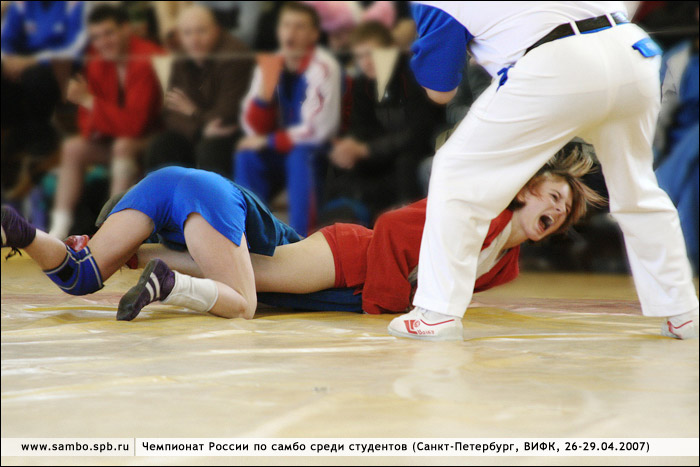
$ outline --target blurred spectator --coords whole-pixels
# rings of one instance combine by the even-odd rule
[[[389,1],[375,1],[366,7],[362,14],[361,19],[362,22],[368,22],[373,21],[381,23],[388,29],[392,29],[396,23],[397,17],[397,12],[395,4],[397,2]]]
[[[392,30],[392,34],[395,43],[398,48],[403,51],[409,52],[410,48],[416,37],[416,27],[412,17],[411,6],[409,1],[359,1],[365,10],[362,19],[364,21],[369,21],[374,20],[380,22]],[[386,7],[390,7],[392,11],[388,11]]]
[[[274,42],[274,24],[280,2],[262,1],[158,1],[152,2],[157,20],[159,34],[162,44],[171,49],[179,49],[177,34],[177,22],[181,10],[192,4],[199,4],[211,10],[219,26],[256,50],[272,50],[276,47],[274,43],[270,44],[270,36]]]
[[[29,155],[33,162],[41,163],[49,156],[54,154],[58,144],[58,135],[50,120],[61,97],[59,86],[51,64],[59,59],[65,61],[68,67],[82,54],[86,43],[85,18],[87,8],[86,3],[61,1],[47,2],[42,1],[32,2],[16,1],[10,3],[3,21],[1,37],[2,63],[2,179],[3,189],[17,184],[19,167],[28,168],[22,161],[23,155]]]
[[[121,8],[107,4],[96,6],[88,18],[88,29],[91,45],[84,77],[79,75],[70,81],[67,90],[67,100],[79,105],[78,116],[79,136],[71,137],[63,143],[57,190],[52,219],[51,234],[62,239],[67,235],[73,222],[73,212],[81,194],[85,169],[90,164],[111,162],[111,194],[124,192],[135,182],[139,172],[138,157],[145,144],[145,136],[156,127],[162,98],[162,92],[150,59],[151,55],[162,53],[162,49],[155,44],[131,35],[126,12]]]
[[[159,42],[159,38],[155,13],[153,6],[154,2],[141,0],[130,0],[122,2],[122,6],[128,14],[131,30],[133,34],[141,38],[154,42]]]
[[[285,2],[277,1],[266,1],[264,2],[254,2],[261,4],[256,29],[255,39],[253,49],[258,52],[263,51],[271,52],[278,50],[278,45],[276,35],[277,22],[280,10]]]
[[[192,2],[186,1],[156,1],[151,3],[154,9],[156,17],[160,42],[163,46],[169,49],[174,50],[178,48],[177,36],[176,29],[177,19],[181,10]]]
[[[330,157],[332,164],[340,169],[337,178],[329,189],[329,198],[349,198],[360,202],[368,208],[373,217],[392,204],[411,201],[420,197],[417,181],[417,168],[420,160],[433,152],[433,134],[438,125],[444,121],[443,110],[429,100],[420,85],[416,82],[408,65],[408,57],[400,55],[390,73],[390,78],[382,96],[378,96],[377,75],[378,68],[373,59],[373,52],[380,48],[393,47],[392,32],[379,22],[368,22],[359,26],[352,34],[352,51],[360,73],[353,85],[351,120],[349,135],[334,142]]]
[[[258,24],[263,13],[271,8],[269,1],[199,1],[195,3],[205,6],[211,9],[217,21],[221,27],[246,44],[250,47],[254,47],[258,31]]]
[[[662,84],[662,104],[657,123],[654,145],[656,153],[656,165],[659,165],[690,127],[697,123],[699,118],[698,101],[698,36],[691,40],[685,41],[668,51],[664,56],[661,72]]]
[[[671,47],[684,37],[693,34],[693,30],[697,31],[697,23],[694,15],[698,2],[682,1],[642,1],[639,5],[632,17],[635,23],[639,24],[643,29],[651,33],[656,41],[665,49]],[[684,35],[677,34],[684,31]]]
[[[662,91],[662,105],[657,126],[655,141],[657,172],[658,184],[666,191],[677,206],[689,256],[697,274],[699,258],[698,244],[699,240],[699,124],[699,86],[698,36],[692,40],[682,43],[665,54],[662,69],[663,84]],[[697,20],[698,11],[696,3],[695,15]]]
[[[173,62],[168,89],[165,97],[164,122],[166,131],[155,137],[149,146],[145,165],[148,170],[171,164],[191,166],[216,172],[231,178],[231,155],[236,140],[239,136],[238,121],[240,105],[250,83],[253,60],[240,55],[249,52],[245,45],[218,26],[211,11],[202,6],[194,5],[182,10],[178,21],[177,31],[185,56]]]
[[[350,38],[353,31],[360,23],[371,21],[380,22],[389,29],[393,28],[396,21],[397,14],[395,2],[389,1],[363,2],[351,1],[304,1],[318,12],[321,22],[321,29],[326,34],[329,49],[343,65],[349,65],[352,61],[350,50]]]
[[[306,235],[314,221],[316,198],[316,175],[318,160],[317,156],[337,130],[340,119],[341,81],[339,65],[328,52],[317,46],[320,23],[317,13],[312,7],[291,1],[282,7],[278,21],[277,37],[280,45],[280,53],[269,56],[262,56],[255,70],[250,90],[244,101],[242,123],[247,135],[240,141],[235,159],[235,180],[245,187],[251,189],[268,202],[275,186],[283,182],[288,189],[290,225],[301,235]]]
[[[456,95],[453,98],[446,106],[446,114],[447,124],[452,128],[464,119],[467,114],[471,106],[478,97],[491,83],[492,79],[488,72],[476,62],[472,61],[466,61],[463,72],[463,78],[458,87]]]
[[[438,136],[436,142],[436,151],[447,140],[456,127],[463,119],[467,114],[471,106],[478,97],[491,83],[492,79],[486,70],[475,62],[469,60],[465,63],[462,75],[462,79],[458,87],[456,95],[453,98],[446,106],[446,120],[449,128]],[[432,167],[433,157],[426,158],[420,165],[419,172],[419,179],[423,195],[427,197],[428,187]]]
[[[327,36],[329,50],[344,64],[350,60],[350,35],[355,27],[360,21],[362,13],[362,9],[358,2],[352,1],[305,1],[304,3],[313,7],[318,13],[321,23],[321,29]]]
[[[406,52],[410,52],[413,43],[417,36],[417,31],[415,21],[410,17],[401,17],[397,22],[392,31],[395,43],[399,49]]]
[[[24,71],[35,65],[45,64],[53,58],[77,59],[82,53],[86,43],[84,20],[87,10],[86,2],[71,2],[67,1],[37,2],[13,1],[10,5],[2,28],[1,39],[3,74],[17,81]]]

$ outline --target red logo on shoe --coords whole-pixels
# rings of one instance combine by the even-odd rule
[[[417,320],[405,320],[404,323],[406,327],[408,333],[415,334],[419,334],[416,330],[417,327],[419,327],[419,321]]]
[[[427,324],[421,320],[405,320],[404,323],[408,333],[418,335],[432,335],[436,333],[432,330],[426,330],[420,329],[420,323]]]
[[[681,328],[688,324],[692,323],[693,321],[694,320],[690,320],[678,326],[673,326],[671,322],[667,321],[668,328],[670,333],[679,338],[683,337],[673,331]]]
[[[692,320],[690,320],[678,326],[677,327],[672,325],[670,321],[668,322],[669,326],[669,328],[678,329],[685,326],[686,325],[692,323]]]
[[[424,324],[428,326],[435,326],[448,323],[454,321],[454,319],[450,319],[448,320],[436,323],[426,323],[425,321],[421,320],[420,321]]]

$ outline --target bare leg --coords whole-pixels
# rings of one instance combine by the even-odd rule
[[[206,278],[213,280],[216,284],[218,291],[218,297],[213,307],[209,311],[213,314],[227,318],[242,317],[248,319],[253,318],[257,305],[254,274],[244,234],[239,247],[218,232],[199,214],[193,213],[188,218],[184,226],[185,239],[192,257]]]
[[[153,221],[147,216],[141,212],[133,209],[126,209],[108,217],[102,226],[89,242],[88,245],[99,268],[103,281],[108,278],[128,261],[138,248],[151,234],[153,230]]]
[[[194,277],[204,277],[198,265],[187,251],[179,251],[173,250],[161,244],[144,244],[139,247],[137,252],[138,268],[143,269],[149,261],[156,258],[160,259],[166,263],[170,269]]]
[[[59,239],[37,229],[34,241],[24,249],[35,262],[39,265],[42,270],[49,270],[58,267],[64,260],[67,254],[66,245]]]
[[[142,242],[151,234],[153,227],[152,220],[139,211],[129,209],[117,213],[109,217],[88,244],[93,257],[99,267],[102,280],[105,281],[131,257]],[[35,239],[24,249],[43,270],[49,270],[58,267],[64,260],[67,254],[66,245],[60,240],[44,232],[37,229]]]

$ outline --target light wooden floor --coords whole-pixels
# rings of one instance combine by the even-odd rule
[[[254,321],[227,320],[154,305],[132,322],[115,322],[116,302],[139,275],[134,270],[117,273],[97,295],[75,298],[61,293],[27,257],[2,261],[2,437],[601,437],[698,437],[698,341],[679,341],[659,336],[660,319],[641,316],[631,280],[627,277],[560,274],[525,274],[513,284],[479,294],[464,319],[465,342],[428,343],[389,337],[385,328],[392,317],[339,313],[262,311]],[[524,464],[629,463],[626,458],[507,458],[507,462]],[[3,464],[51,464],[55,458],[3,458]],[[140,464],[144,459],[82,458],[80,462]],[[166,459],[157,462],[199,464],[231,462],[226,459]],[[643,460],[659,464],[696,463],[699,459],[664,458]],[[284,458],[248,458],[240,462],[285,464]],[[430,458],[396,458],[393,463],[430,463]],[[359,464],[380,464],[390,458],[358,459]],[[324,464],[328,460],[296,458],[301,462]],[[505,460],[480,458],[479,463],[499,464]],[[464,459],[442,458],[447,463],[465,463]],[[74,464],[76,459],[62,458],[61,463]]]

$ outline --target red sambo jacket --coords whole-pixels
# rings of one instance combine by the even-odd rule
[[[336,224],[321,230],[328,242],[334,257],[336,272],[336,287],[355,287],[358,293],[362,293],[363,311],[374,315],[384,312],[401,312],[409,308],[415,287],[408,278],[418,263],[422,234],[425,221],[427,200],[423,199],[406,207],[385,213],[378,218],[373,231],[361,226],[349,224]],[[492,268],[476,280],[474,292],[480,292],[515,279],[519,272],[518,266],[519,246],[508,250]],[[513,211],[505,210],[492,221],[482,248],[487,248],[512,219]]]

